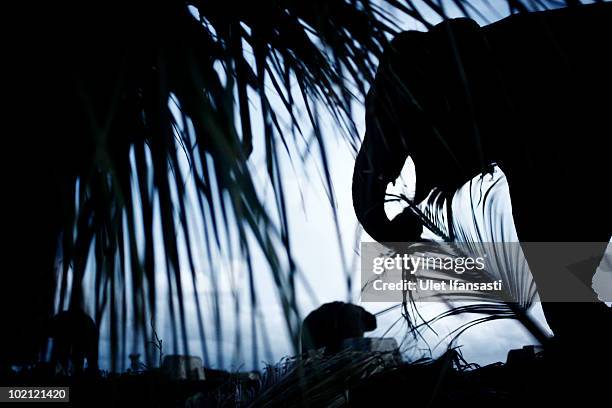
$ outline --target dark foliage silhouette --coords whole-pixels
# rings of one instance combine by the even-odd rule
[[[165,270],[171,293],[179,302],[159,306],[170,308],[175,343],[187,348],[183,274],[190,278],[197,311],[202,301],[195,289],[195,253],[205,253],[211,272],[214,248],[230,260],[238,250],[248,264],[251,298],[248,307],[253,318],[253,338],[257,338],[255,316],[259,300],[253,286],[252,251],[262,251],[277,288],[293,343],[298,345],[300,324],[294,294],[296,270],[291,251],[278,152],[290,143],[305,157],[318,150],[331,194],[325,147],[319,123],[320,106],[336,120],[354,146],[357,138],[350,115],[351,103],[373,77],[376,60],[393,28],[382,9],[368,1],[222,1],[190,2],[167,0],[159,2],[134,2],[96,1],[78,5],[48,3],[36,6],[36,13],[23,4],[8,52],[7,98],[10,102],[7,134],[16,135],[5,150],[9,158],[9,208],[6,213],[8,245],[7,281],[3,282],[3,323],[8,329],[0,361],[26,363],[37,358],[43,324],[58,301],[62,306],[92,304],[97,322],[105,312],[110,314],[110,336],[113,361],[125,336],[128,309],[135,319],[135,331],[144,347],[150,336],[149,319],[157,315],[155,269]],[[272,185],[275,201],[264,206],[247,161],[255,144],[262,148],[268,185]],[[83,281],[89,260],[93,260],[95,290],[84,300]],[[193,213],[203,220],[203,243],[199,247],[189,226]],[[186,244],[187,265],[180,268],[178,239]],[[161,244],[163,265],[156,264],[156,239]],[[221,324],[217,298],[211,300],[216,309],[213,326]],[[205,333],[201,314],[194,316],[201,338]],[[193,180],[197,194],[188,199],[187,180]],[[298,119],[298,112],[310,118],[309,130]],[[252,129],[257,120],[264,124],[261,132]],[[213,334],[221,347],[221,329]],[[297,112],[298,99],[304,111]]]

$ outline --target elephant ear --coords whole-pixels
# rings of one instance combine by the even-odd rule
[[[376,316],[375,316],[369,312],[362,308],[362,320],[364,331],[365,332],[374,331],[377,327],[377,323]]]

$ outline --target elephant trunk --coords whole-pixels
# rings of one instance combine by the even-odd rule
[[[396,152],[387,154],[379,148],[383,145],[373,143],[370,135],[366,135],[355,163],[352,187],[353,206],[357,217],[366,232],[374,239],[379,242],[391,242],[418,241],[421,234],[422,228],[413,213],[408,209],[391,220],[387,216],[384,209],[386,188],[388,183],[396,179],[408,155]]]

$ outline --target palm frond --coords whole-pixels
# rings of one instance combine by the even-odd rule
[[[82,166],[61,181],[67,186],[62,248],[63,270],[56,308],[77,307],[89,301],[87,269],[93,262],[95,314],[99,322],[108,306],[113,361],[117,360],[120,348],[125,354],[128,316],[135,321],[135,331],[143,345],[150,337],[148,325],[151,316],[157,316],[159,273],[165,271],[173,338],[172,343],[187,351],[187,301],[195,301],[197,328],[202,338],[206,332],[197,282],[206,279],[217,285],[215,253],[227,259],[246,258],[251,312],[254,320],[260,303],[254,286],[253,251],[263,254],[273,278],[293,343],[297,345],[299,324],[295,294],[296,266],[292,256],[282,171],[279,162],[281,148],[286,154],[307,147],[299,106],[307,112],[331,201],[333,196],[324,138],[319,117],[320,105],[339,125],[355,150],[359,138],[352,120],[351,106],[356,96],[363,97],[376,69],[376,61],[395,29],[386,11],[369,1],[259,2],[166,2],[144,6],[112,5],[87,16],[87,25],[80,25],[82,39],[91,41],[91,48],[80,51],[79,59],[87,60],[67,80],[76,81],[74,94],[65,89],[66,98],[80,98],[87,120],[68,124],[69,130],[92,146],[89,154],[82,152]],[[265,162],[265,182],[272,187],[274,198],[270,204],[258,190],[248,158],[254,155]],[[213,299],[215,326],[222,326],[219,299]],[[76,44],[69,43],[65,54],[76,53]],[[261,336],[253,319],[253,338]],[[203,255],[209,260],[205,266],[197,259]],[[194,299],[184,298],[189,291]]]

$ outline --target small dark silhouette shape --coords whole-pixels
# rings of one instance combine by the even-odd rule
[[[98,369],[98,343],[99,335],[98,328],[93,319],[80,309],[75,309],[71,310],[63,311],[53,317],[50,322],[48,336],[54,339],[51,354],[51,361],[55,367],[60,367],[65,373],[70,374],[77,375],[83,372],[85,360],[87,360],[87,373],[96,373]]]
[[[132,353],[128,356],[130,360],[130,369],[133,373],[134,372],[140,371],[142,367],[142,363],[140,361],[140,354],[138,353]]]
[[[434,187],[451,199],[454,192],[475,175],[486,173],[494,162],[506,173],[518,238],[523,242],[607,242],[612,232],[612,214],[608,193],[610,182],[610,148],[609,135],[612,130],[610,98],[604,96],[612,94],[612,62],[608,53],[612,39],[612,5],[608,3],[535,13],[521,13],[484,27],[467,18],[447,20],[426,32],[409,31],[398,34],[384,54],[366,100],[366,133],[356,161],[353,179],[353,199],[356,215],[366,231],[379,242],[419,241],[422,231],[419,221],[408,209],[390,221],[384,211],[386,186],[397,179],[408,155],[414,160],[417,177],[415,202],[421,202]],[[577,336],[603,339],[604,329],[609,335],[612,325],[612,312],[594,296],[591,303],[542,303],[546,319],[556,335],[570,339]],[[545,300],[554,279],[536,268],[532,271],[541,299]],[[583,279],[590,281],[596,270],[592,269]]]
[[[358,338],[363,337],[364,333],[370,331],[375,330],[377,326],[376,317],[361,307],[353,304],[338,301],[324,304],[312,312],[303,320],[301,342],[302,340],[302,352],[304,353],[310,350],[317,350],[324,347],[326,354],[338,352],[341,349],[342,341],[349,338]]]

